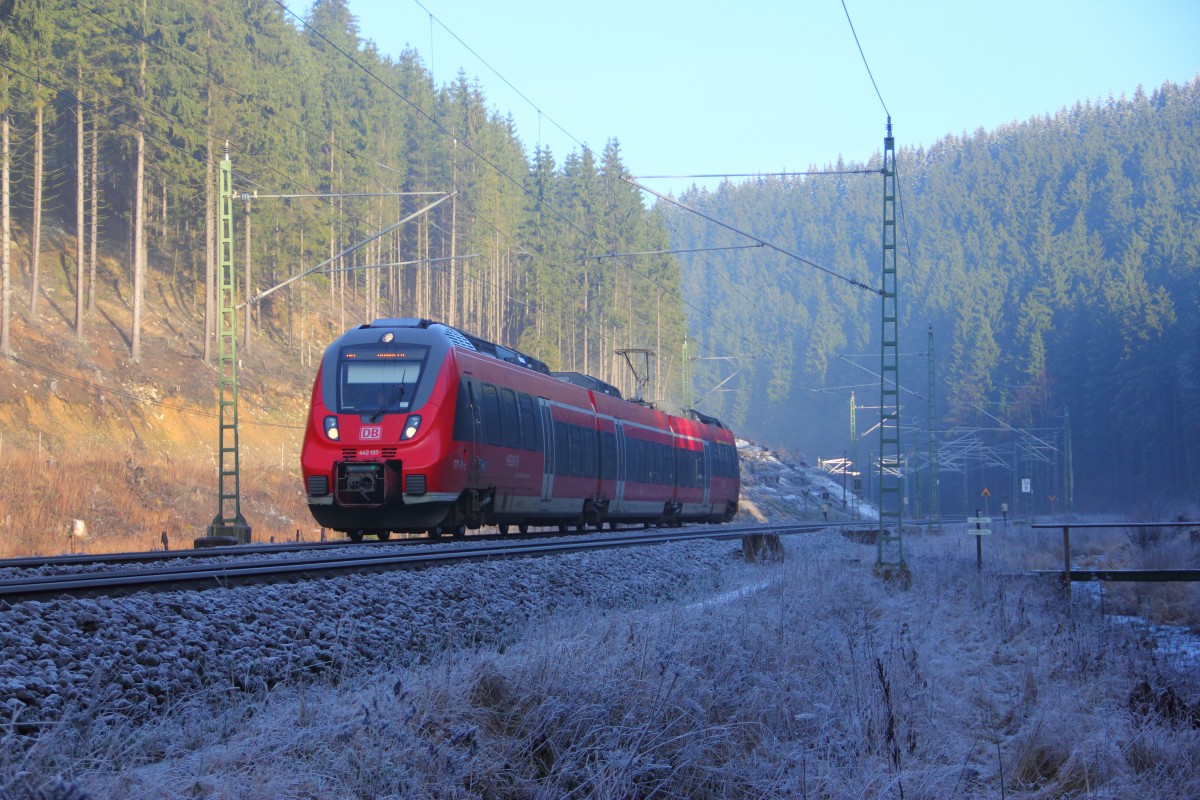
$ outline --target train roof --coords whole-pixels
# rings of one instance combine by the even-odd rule
[[[551,372],[544,362],[520,351],[488,341],[446,324],[423,318],[381,318],[360,326],[356,330],[391,328],[422,329],[441,334],[454,346],[486,355],[616,399],[654,409],[654,404],[623,398],[620,391],[615,386],[594,377],[573,371]],[[728,430],[727,426],[717,418],[692,408],[683,409],[683,415],[693,421]]]
[[[599,379],[578,372],[564,371],[562,372],[551,372],[552,376],[566,382],[619,399],[623,399],[619,389]]]
[[[413,328],[424,329],[443,334],[455,346],[485,354],[506,362],[527,368],[542,374],[551,375],[548,366],[540,360],[512,348],[496,344],[448,325],[423,318],[380,318],[371,323],[362,325],[359,329],[393,328]]]

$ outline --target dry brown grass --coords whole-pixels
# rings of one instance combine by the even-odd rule
[[[39,460],[36,456],[24,453],[5,457],[0,484],[0,558],[79,552],[102,553],[162,549],[162,534],[166,532],[171,549],[189,548],[217,512],[217,485],[214,467],[196,459],[180,461],[161,456],[135,461],[128,457],[74,455]],[[245,467],[242,479],[242,513],[251,525],[255,542],[293,540],[298,529],[303,539],[312,541],[320,535],[305,505],[297,466],[281,469]],[[84,520],[89,534],[84,540],[70,537],[74,518]]]
[[[15,361],[0,357],[0,557],[55,554],[83,548],[91,553],[162,548],[161,533],[166,532],[172,549],[189,546],[218,513],[217,451],[219,442],[216,366],[203,361],[202,306],[167,270],[149,272],[140,362],[130,360],[131,311],[127,269],[112,259],[101,259],[97,311],[85,318],[85,337],[78,339],[74,330],[73,270],[43,269],[40,311],[35,319],[18,303],[11,321]],[[319,531],[305,506],[298,458],[313,370],[301,364],[294,344],[289,347],[282,301],[273,316],[265,313],[249,349],[239,333],[239,417],[242,512],[253,529],[253,541],[319,537]],[[73,241],[59,229],[47,232],[46,263],[58,264],[60,251],[72,251]],[[328,321],[312,318],[307,327],[316,333],[309,349],[321,349],[333,334]],[[66,535],[74,518],[86,522],[89,538],[73,543]],[[28,297],[28,275],[18,268],[14,277],[14,297]],[[20,267],[28,262],[24,243],[19,234],[13,260]]]

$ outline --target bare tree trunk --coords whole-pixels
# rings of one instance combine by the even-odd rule
[[[584,261],[583,284],[583,372],[590,375],[589,366],[589,324],[590,320],[589,297],[589,263],[586,257]]]
[[[141,129],[142,120],[139,114],[139,122],[136,137],[136,166],[133,249],[134,264],[133,309],[131,339],[131,357],[134,362],[141,362],[141,334],[143,307],[145,261],[144,238],[144,190],[145,146],[144,135]]]
[[[341,262],[332,262],[333,258],[337,252],[335,240],[335,229],[336,205],[332,196],[329,200],[329,247],[330,269],[334,270],[344,266]],[[337,308],[336,301],[338,273],[328,272],[329,285],[330,317],[331,323]],[[334,134],[331,123],[329,131],[329,191],[332,195],[334,189]]]
[[[662,378],[661,373],[661,366],[663,362],[662,354],[661,305],[661,293],[656,293],[656,323],[655,340],[656,344],[655,351],[656,356],[655,365],[654,386],[659,396],[657,399],[662,399],[661,382]]]
[[[39,102],[36,107],[35,122],[33,195],[31,243],[31,272],[30,311],[31,323],[36,326],[40,273],[40,259],[42,216],[42,206],[44,161],[43,144],[44,108]]]
[[[89,314],[94,313],[96,308],[96,277],[98,252],[98,220],[99,216],[98,199],[98,130],[94,117],[91,141],[91,150],[92,154],[90,168],[91,174],[90,197],[91,212],[90,225],[89,279],[88,286],[88,308]]]
[[[299,291],[300,297],[299,330],[301,365],[306,365],[308,339],[307,334],[307,305],[306,280],[299,280]],[[301,227],[299,245],[299,262],[301,266],[305,266],[304,235],[304,229]]]
[[[457,196],[452,196],[451,201],[451,227],[449,273],[449,310],[447,314],[447,323],[453,326],[459,324],[458,299],[460,290],[458,286],[456,261],[453,259],[456,255],[457,211]],[[455,165],[455,184],[457,170]]]
[[[141,334],[144,294],[145,268],[145,221],[144,216],[145,194],[145,138],[143,130],[145,123],[144,115],[139,111],[137,116],[136,149],[136,164],[133,249],[134,253],[133,315],[131,337],[131,357],[134,362],[141,362]],[[145,99],[147,91],[146,78],[147,57],[144,39],[141,45],[137,94],[139,101]],[[143,0],[141,17],[143,26],[147,15],[147,0]]]
[[[0,269],[2,273],[0,289],[0,352],[7,356],[12,356],[10,336],[11,299],[10,275],[11,271],[11,256],[10,171],[9,167],[10,157],[9,113],[5,109],[0,115]]]
[[[252,296],[251,237],[252,233],[251,212],[251,203],[248,196],[245,201],[245,245],[244,249],[245,271],[245,300],[249,301]],[[251,337],[253,313],[253,307],[247,303],[245,307],[245,321],[244,350],[247,355],[251,353]]]
[[[206,87],[206,163],[205,196],[205,282],[203,359],[207,363],[211,361],[213,356],[212,352],[215,333],[215,315],[216,281],[215,277],[216,199],[215,176],[212,127],[212,102],[211,81]]]
[[[85,196],[84,123],[82,100],[77,96],[76,107],[76,123],[77,145],[76,149],[77,165],[76,216],[77,243],[76,254],[76,312],[75,325],[77,338],[83,338],[84,294],[85,210],[84,200]],[[82,65],[78,64],[77,71],[82,86]]]

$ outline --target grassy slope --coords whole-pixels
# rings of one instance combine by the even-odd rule
[[[216,367],[203,361],[203,310],[197,297],[183,296],[168,264],[153,265],[148,277],[140,364],[130,361],[131,295],[128,268],[109,257],[100,259],[96,313],[86,316],[84,339],[75,338],[73,238],[60,231],[50,231],[44,249],[38,318],[29,317],[28,249],[19,238],[14,246],[12,339],[14,355],[25,363],[0,360],[0,557],[66,552],[73,546],[95,552],[159,548],[165,531],[174,547],[188,545],[217,514],[216,452],[219,440]],[[311,377],[296,355],[282,350],[278,331],[254,337],[252,355],[241,346],[239,413],[242,509],[258,541],[301,534],[311,539],[318,530],[305,508],[299,474],[299,453]],[[90,538],[73,544],[65,535],[75,517],[86,521]]]

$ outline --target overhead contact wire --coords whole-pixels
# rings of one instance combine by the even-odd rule
[[[829,275],[856,287],[882,296],[883,291],[870,286],[768,242],[754,235],[741,230],[682,203],[668,196],[662,194],[640,184],[627,175],[622,175],[621,179],[632,185],[657,197],[662,200],[703,218],[710,222],[747,238],[767,248],[824,272]]]

